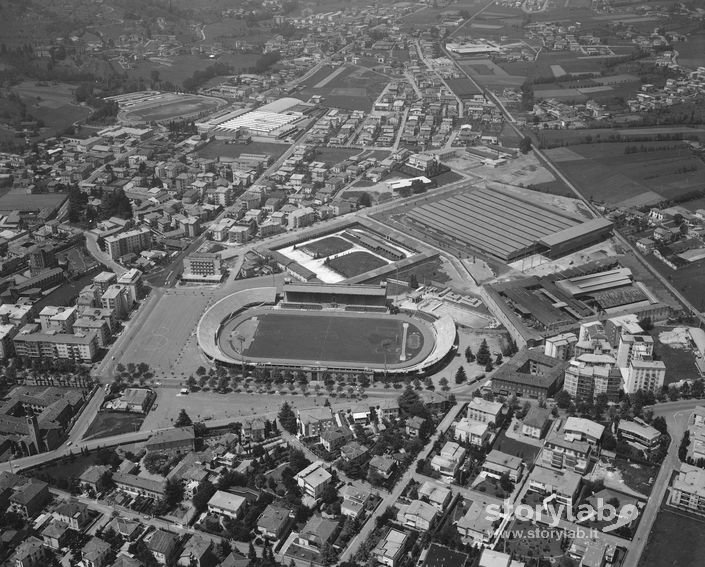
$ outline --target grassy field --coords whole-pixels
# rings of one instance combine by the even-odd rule
[[[16,86],[11,89],[19,95],[26,105],[28,113],[36,119],[44,122],[48,130],[45,136],[53,136],[75,123],[88,117],[91,111],[88,107],[78,105],[75,100],[74,93],[75,87],[71,85],[62,83],[38,83],[26,81]]]
[[[678,42],[675,47],[679,54],[678,61],[679,65],[690,68],[694,68],[705,64],[705,33],[701,32],[695,34],[691,34],[686,42]]]
[[[307,244],[300,248],[316,257],[325,257],[343,252],[353,247],[352,243],[342,238],[334,236],[330,236]]]
[[[701,311],[705,311],[705,296],[702,291],[705,285],[705,261],[695,262],[685,267],[674,270],[650,254],[645,259],[670,281],[670,283],[688,299],[695,307]]]
[[[72,460],[68,460],[64,462],[57,462],[50,466],[38,470],[41,478],[47,478],[51,481],[55,481],[59,479],[65,480],[74,479],[78,479],[83,472],[92,466],[98,463],[98,453],[91,453],[91,454],[79,456]]]
[[[705,539],[701,538],[705,530],[705,520],[686,515],[682,513],[662,507],[655,520],[640,562],[638,567],[691,567],[702,564],[702,558],[705,554]]]
[[[339,148],[317,147],[315,153],[315,160],[323,162],[330,167],[348,159],[353,156],[356,156],[362,153],[363,150],[347,148]]]
[[[576,184],[587,198],[610,205],[644,205],[675,198],[701,188],[705,164],[685,147],[638,152],[626,154],[625,149],[629,146],[636,147],[639,143],[618,142],[617,143],[576,145],[567,150],[563,148],[545,151],[549,158],[555,158],[564,174]],[[672,147],[673,143],[662,142],[663,147]]]
[[[319,72],[306,82],[306,87],[299,93],[304,98],[314,95],[319,95],[325,97],[326,106],[350,110],[362,110],[369,111],[375,101],[390,79],[386,76],[371,70],[356,66],[348,65],[341,72],[337,69],[328,71],[327,75]],[[316,85],[330,76],[333,72],[337,72],[335,76],[322,87],[316,89]]]
[[[181,55],[161,60],[145,60],[137,62],[133,68],[126,71],[130,78],[141,78],[150,82],[152,71],[158,71],[161,81],[169,81],[177,85],[181,85],[185,79],[190,78],[196,71],[200,71],[217,62],[225,63],[233,67],[233,72],[241,72],[246,71],[254,65],[259,56],[255,54],[226,54],[212,60],[206,56],[188,55]]]
[[[699,373],[695,364],[695,357],[692,351],[674,348],[668,345],[663,344],[655,340],[654,347],[655,354],[666,364],[665,385],[682,380],[695,379],[699,378]],[[666,328],[655,328],[652,334],[656,340],[660,332],[671,330]]]
[[[248,356],[267,359],[277,358],[316,361],[368,363],[373,364],[395,364],[401,361],[403,329],[402,320],[390,317],[343,317],[332,315],[293,314],[278,312],[260,314],[253,340],[244,352]],[[411,324],[408,330],[406,348],[406,360],[413,358],[423,347],[423,335]]]
[[[144,420],[144,415],[125,412],[99,412],[84,435],[83,439],[93,439],[102,438],[125,433],[130,433],[139,430]]]
[[[253,142],[249,144],[227,144],[223,141],[213,141],[196,152],[199,157],[210,159],[214,159],[220,157],[227,157],[234,158],[238,157],[242,154],[267,154],[272,156],[273,160],[277,159],[289,148],[289,144],[284,144],[260,142]]]
[[[327,266],[347,278],[353,277],[371,270],[387,265],[386,261],[374,255],[364,251],[358,251],[330,260]]]

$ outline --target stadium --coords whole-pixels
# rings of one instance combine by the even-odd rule
[[[151,122],[159,122],[196,117],[215,110],[225,105],[226,100],[198,95],[151,91],[141,91],[107,98],[118,103],[120,111],[118,117],[121,123],[132,124],[145,124]]]
[[[557,208],[534,202],[505,187],[494,186],[479,189],[469,193],[461,193],[414,208],[407,216],[411,224],[440,240],[445,240],[484,252],[504,262],[509,262],[533,254],[541,254],[554,258],[570,253],[595,243],[609,235],[612,229],[612,222],[602,218],[587,220],[576,218]]]
[[[407,312],[391,315],[386,304],[386,288],[378,285],[364,285],[293,283],[287,282],[279,296],[276,288],[270,287],[242,291],[226,297],[215,304],[204,314],[198,326],[197,335],[200,348],[210,361],[227,365],[257,367],[273,370],[297,370],[310,372],[314,379],[327,372],[376,375],[422,373],[440,365],[457,349],[455,324],[449,316],[436,317],[424,312]]]

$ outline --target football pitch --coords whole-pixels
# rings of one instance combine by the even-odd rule
[[[313,363],[350,363],[375,366],[406,364],[413,363],[420,354],[429,350],[423,348],[428,335],[405,317],[341,314],[331,314],[316,312],[265,312],[254,316],[240,323],[235,329],[221,337],[225,347],[230,346],[235,352],[240,348],[239,341],[243,339],[243,353],[245,357],[269,361],[286,360],[309,361]]]

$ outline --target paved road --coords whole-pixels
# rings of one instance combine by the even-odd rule
[[[127,269],[116,262],[105,252],[101,250],[97,243],[97,236],[91,231],[84,232],[86,239],[86,247],[89,253],[98,261],[114,272],[119,276],[125,273]]]
[[[458,403],[450,409],[414,462],[412,462],[402,477],[396,484],[392,492],[387,494],[375,510],[362,527],[359,533],[352,539],[347,547],[339,557],[339,562],[348,561],[352,559],[359,549],[361,544],[367,540],[376,526],[376,519],[389,507],[394,505],[399,499],[404,489],[408,483],[414,476],[417,464],[419,460],[426,459],[431,451],[441,432],[445,432],[450,426],[464,406],[462,403]]]
[[[688,418],[694,407],[699,406],[705,406],[705,400],[681,400],[681,401],[653,405],[654,416],[661,416],[665,418],[672,441],[667,455],[652,488],[652,492],[646,506],[643,511],[638,528],[632,541],[633,546],[632,550],[626,557],[623,567],[637,567],[646,546],[650,532],[670,483],[671,477],[674,471],[680,469],[680,461],[678,457],[678,449],[687,425]]]

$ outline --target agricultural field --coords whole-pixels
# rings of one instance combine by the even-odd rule
[[[314,74],[313,79],[318,81],[314,83],[310,78],[305,87],[299,94],[305,98],[315,95],[323,96],[327,106],[350,110],[362,110],[369,111],[377,98],[391,79],[387,76],[365,68],[348,65],[341,68],[337,68],[330,71],[327,77],[323,77],[318,73]]]
[[[705,64],[705,33],[701,32],[700,33],[688,35],[688,41],[675,44],[675,49],[679,52],[678,61],[679,65],[689,68],[696,68]]]
[[[221,157],[236,158],[243,154],[267,154],[272,156],[273,160],[277,159],[289,148],[288,144],[281,143],[253,142],[249,144],[228,144],[223,141],[216,140],[211,142],[195,153],[200,157],[208,159],[213,159]]]
[[[358,149],[338,148],[318,147],[315,151],[315,160],[326,163],[328,167],[335,165],[352,157],[361,154],[362,150]]]
[[[481,90],[476,87],[468,78],[459,78],[457,79],[447,79],[446,82],[455,95],[462,98],[477,94],[481,94]]]
[[[91,112],[90,108],[76,103],[74,95],[75,86],[62,83],[40,83],[25,81],[12,89],[22,100],[26,105],[28,113],[36,119],[44,122],[48,130],[45,135],[52,136],[67,128],[76,122],[87,118]]]
[[[159,80],[172,82],[176,85],[181,85],[185,79],[191,78],[195,71],[200,71],[217,62],[224,63],[233,67],[233,72],[245,72],[254,65],[259,56],[255,54],[224,54],[212,60],[206,56],[188,55],[181,55],[174,57],[156,58],[137,62],[133,68],[126,70],[128,77],[136,79],[142,78],[149,83],[154,71],[159,72]],[[119,64],[115,63],[118,70],[122,70]]]
[[[671,141],[649,146],[640,143],[617,142],[613,143],[579,145],[546,151],[546,155],[555,161],[563,172],[581,191],[589,199],[612,206],[641,206],[679,197],[701,188],[705,164],[686,147]],[[637,148],[647,150],[628,153],[628,148]]]
[[[645,259],[668,279],[671,284],[689,301],[700,311],[705,311],[705,295],[702,293],[705,288],[705,261],[694,262],[684,267],[674,270],[652,255],[648,255]]]
[[[350,278],[378,268],[387,265],[388,262],[368,252],[362,251],[356,251],[331,260],[326,264],[329,268],[342,275],[346,278]]]
[[[541,148],[554,148],[560,146],[570,146],[582,144],[635,140],[641,145],[645,139],[658,141],[658,137],[665,138],[675,135],[681,135],[685,139],[698,139],[705,142],[705,128],[699,127],[675,126],[650,127],[623,129],[615,129],[611,128],[542,130],[528,133],[535,137]]]

